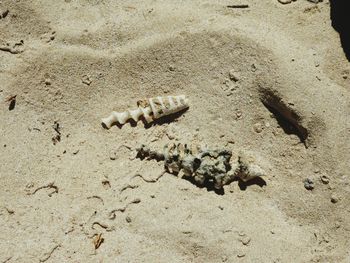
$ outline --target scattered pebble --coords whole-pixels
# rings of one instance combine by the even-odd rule
[[[322,0],[307,0],[310,2],[315,3],[319,3],[324,1]]]
[[[175,71],[175,67],[172,65],[171,65],[167,68],[171,71]]]
[[[127,223],[131,223],[132,220],[131,219],[129,216],[125,216],[127,217],[125,218]]]
[[[308,190],[313,190],[314,188],[314,184],[313,180],[312,180],[308,178],[304,180],[304,187]]]
[[[90,85],[92,82],[92,80],[90,76],[88,75],[84,75],[82,78],[82,83],[87,84],[85,85]]]
[[[260,123],[255,123],[253,127],[255,132],[257,133],[261,133],[263,130],[263,125]]]
[[[279,3],[284,4],[289,4],[293,1],[291,0],[278,0]]]
[[[241,241],[243,245],[248,245],[250,243],[251,239],[250,237],[246,236],[243,237],[239,240]]]
[[[109,181],[107,180],[103,180],[102,183],[103,187],[107,190],[107,189],[111,188],[111,185]]]
[[[51,79],[47,78],[46,77],[45,81],[44,81],[46,85],[51,85]]]
[[[328,184],[329,182],[329,178],[327,176],[323,175],[321,177],[320,175],[320,180],[321,180],[323,184]]]
[[[237,257],[241,258],[244,257],[245,257],[245,253],[241,252],[240,251],[237,255]]]
[[[256,72],[257,68],[255,64],[253,63],[251,66],[251,70],[252,72]]]
[[[332,195],[331,198],[331,202],[335,204],[336,203],[339,201],[339,197],[336,195]]]
[[[110,160],[116,160],[117,156],[116,157],[116,152],[113,150],[112,150],[109,155]]]
[[[232,70],[229,71],[229,78],[233,81],[237,82],[239,79],[239,75],[236,71],[232,69]]]

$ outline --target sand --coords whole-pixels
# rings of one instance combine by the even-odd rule
[[[0,97],[1,105],[0,148],[0,262],[350,262],[350,163],[350,88],[350,65],[345,53],[344,32],[334,25],[333,3],[326,1],[315,4],[305,0],[282,4],[276,0],[252,1],[197,1],[29,0],[23,1],[1,0],[0,5]],[[210,186],[202,187],[168,173],[154,181],[164,170],[162,162],[137,159],[135,148],[144,143],[159,151],[168,142],[177,143],[204,143],[211,147],[224,147],[236,153],[243,150],[254,153],[267,175],[263,181],[234,182],[215,192]],[[190,108],[182,114],[147,125],[141,122],[104,129],[100,121],[114,110],[121,111],[135,107],[137,100],[149,97],[186,94],[190,101]],[[234,4],[248,4],[249,8],[227,8]]]

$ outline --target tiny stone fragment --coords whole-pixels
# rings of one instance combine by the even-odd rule
[[[261,123],[255,123],[253,127],[255,132],[257,133],[261,133],[263,131],[263,127]]]
[[[310,179],[308,178],[304,180],[304,185],[305,189],[309,190],[313,190],[314,188],[314,182]]]
[[[131,223],[132,220],[131,219],[129,216],[126,216],[126,221],[127,223]]]
[[[84,75],[82,78],[82,83],[87,84],[85,85],[90,85],[92,82],[92,80],[90,76],[88,75]]]
[[[279,3],[284,4],[289,4],[293,1],[291,0],[278,0]]]
[[[320,177],[320,178],[323,184],[328,184],[329,182],[329,178],[327,176],[323,175]]]
[[[237,82],[239,79],[239,74],[234,70],[230,70],[229,72],[229,76],[230,80]]]
[[[333,203],[337,203],[339,201],[339,197],[335,195],[332,195],[331,198],[331,202]]]
[[[239,240],[241,241],[243,245],[248,245],[249,244],[251,240],[250,237],[246,236],[245,236]]]

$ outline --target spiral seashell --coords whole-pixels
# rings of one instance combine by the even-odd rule
[[[146,122],[149,123],[157,119],[180,111],[189,107],[188,100],[185,95],[180,95],[176,96],[170,96],[158,97],[140,100],[137,102],[138,108],[134,110],[127,110],[124,112],[112,112],[107,118],[103,118],[102,121],[103,126],[109,129],[113,123],[118,123],[122,125],[126,123],[129,119],[133,119],[136,122],[140,120],[141,116],[143,116]]]

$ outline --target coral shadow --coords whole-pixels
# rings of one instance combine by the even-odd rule
[[[190,176],[188,177],[185,176],[181,178],[184,179],[188,181],[196,186],[200,188],[206,188],[208,192],[214,192],[219,195],[224,195],[225,193],[224,188],[218,189],[215,188],[213,182],[209,180],[207,180],[201,185],[196,182],[193,177]]]
[[[249,182],[243,182],[245,181],[238,180],[238,185],[240,189],[240,190],[244,191],[246,190],[248,186],[254,185],[258,185],[258,186],[262,187],[267,185],[266,181],[260,177],[257,177],[253,179],[248,181]]]

